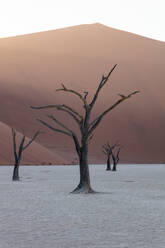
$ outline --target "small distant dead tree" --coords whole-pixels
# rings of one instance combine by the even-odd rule
[[[102,150],[105,155],[106,155],[107,159],[107,164],[106,169],[107,171],[111,171],[112,170],[111,167],[111,158],[113,149],[117,146],[119,145],[117,144],[116,144],[112,146],[108,143],[110,142],[108,142],[102,146],[102,149],[104,150]]]
[[[121,145],[117,150],[117,151],[115,154],[113,150],[112,149],[112,154],[111,154],[113,162],[113,166],[112,171],[116,171],[117,169],[117,165],[119,161],[119,154],[121,150]]]
[[[107,76],[103,75],[100,81],[92,100],[88,104],[87,97],[89,92],[84,92],[84,95],[72,89],[67,88],[63,83],[61,88],[55,91],[61,91],[66,93],[70,93],[78,97],[81,101],[83,106],[84,112],[85,113],[81,114],[73,108],[69,106],[64,104],[50,105],[37,107],[31,106],[31,108],[36,109],[46,109],[55,108],[60,111],[62,111],[71,116],[78,126],[80,131],[80,139],[78,136],[73,130],[60,121],[56,119],[53,115],[48,115],[46,116],[61,128],[57,128],[44,121],[40,119],[36,120],[41,123],[45,126],[52,130],[66,135],[73,139],[75,147],[79,160],[80,176],[80,180],[78,185],[72,193],[94,193],[93,189],[91,188],[89,171],[88,160],[88,149],[89,143],[93,136],[93,133],[102,120],[105,116],[105,115],[111,111],[121,103],[139,92],[140,91],[135,91],[127,95],[123,95],[119,94],[120,99],[118,100],[100,114],[93,120],[91,120],[91,113],[96,102],[98,98],[100,92],[104,85],[107,83],[110,76],[114,70],[116,66],[116,64],[109,72]]]
[[[25,139],[26,139],[25,135],[23,135],[20,143],[19,146],[18,151],[17,149],[16,135],[17,135],[15,130],[12,128],[13,147],[14,155],[15,162],[14,167],[12,180],[15,181],[19,181],[20,177],[19,179],[19,167],[21,160],[23,151],[28,148],[31,144],[37,137],[41,132],[39,131],[37,131],[26,145],[24,145]]]

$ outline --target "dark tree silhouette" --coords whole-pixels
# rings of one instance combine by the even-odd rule
[[[21,160],[23,151],[30,146],[30,145],[37,137],[41,132],[39,131],[38,130],[26,145],[24,145],[24,143],[26,138],[24,134],[19,145],[19,147],[17,151],[16,132],[12,127],[13,146],[14,156],[15,162],[14,167],[12,180],[15,181],[19,181],[20,177],[19,179],[19,167]]]
[[[119,154],[121,150],[121,147],[118,148],[116,153],[115,154],[113,150],[112,149],[112,154],[111,154],[113,162],[113,166],[112,171],[116,171],[117,169],[117,165],[119,161]]]
[[[111,158],[113,149],[117,146],[119,145],[117,144],[116,144],[112,146],[108,143],[110,142],[108,142],[102,146],[102,149],[104,150],[102,150],[105,155],[106,155],[107,159],[107,164],[106,169],[107,171],[111,171]]]
[[[81,114],[73,108],[67,105],[63,104],[42,106],[38,107],[30,107],[36,109],[44,109],[55,108],[60,111],[62,111],[71,116],[78,126],[80,130],[81,137],[79,138],[77,134],[71,129],[67,126],[58,120],[52,115],[47,115],[47,117],[57,124],[61,128],[57,128],[44,121],[40,119],[36,120],[41,123],[50,129],[56,132],[62,133],[72,138],[74,142],[75,148],[78,155],[79,160],[80,176],[80,181],[78,185],[74,190],[73,193],[91,193],[95,191],[91,188],[89,171],[88,160],[88,147],[89,143],[93,136],[93,132],[100,123],[107,113],[111,111],[121,103],[132,96],[140,91],[135,91],[125,96],[120,94],[120,99],[118,100],[100,114],[93,120],[91,120],[91,113],[96,102],[98,98],[100,92],[104,85],[107,83],[110,76],[114,70],[116,66],[116,64],[109,72],[107,76],[102,76],[102,79],[100,81],[92,100],[88,103],[87,98],[89,92],[84,92],[84,95],[72,89],[67,88],[66,86],[62,84],[62,88],[55,90],[58,91],[62,91],[66,93],[70,93],[76,96],[81,100],[84,110],[84,114]]]

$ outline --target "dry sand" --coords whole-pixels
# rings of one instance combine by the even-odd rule
[[[165,165],[123,165],[118,167],[119,170],[115,173],[110,173],[105,170],[105,165],[99,165],[95,166],[90,166],[91,176],[91,181],[93,188],[102,193],[98,194],[78,195],[68,193],[78,185],[79,173],[77,166],[31,167],[20,167],[21,182],[11,182],[12,167],[0,167],[0,194],[1,198],[0,209],[0,248],[49,248],[53,247],[58,248],[165,248],[165,216],[164,212],[165,200],[165,185],[164,183]]]

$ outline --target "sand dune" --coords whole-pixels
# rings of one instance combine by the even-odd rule
[[[164,150],[165,136],[164,132],[165,118],[165,106],[164,102],[165,82],[164,70],[165,60],[165,43],[157,41],[122,31],[113,29],[97,23],[90,25],[83,25],[57,30],[38,33],[10,38],[0,39],[0,120],[10,126],[14,127],[21,132],[25,130],[28,136],[32,135],[34,129],[42,129],[46,131],[46,134],[38,138],[38,142],[45,147],[70,162],[76,162],[77,157],[75,153],[73,143],[68,137],[49,131],[36,122],[36,118],[41,117],[43,118],[47,111],[37,111],[30,109],[30,105],[42,105],[52,103],[65,103],[76,106],[80,109],[79,100],[74,98],[70,95],[54,92],[62,83],[81,92],[85,91],[89,91],[88,99],[90,100],[103,74],[107,73],[113,65],[117,63],[118,65],[109,82],[102,91],[98,100],[93,116],[95,116],[114,102],[118,97],[118,93],[122,93],[126,94],[136,90],[140,90],[140,94],[134,97],[120,106],[105,118],[98,128],[90,148],[90,162],[99,163],[105,161],[104,156],[101,151],[101,147],[108,139],[113,143],[118,139],[123,146],[121,154],[121,162],[143,162],[152,163],[165,162]],[[58,113],[54,112],[56,116],[65,122],[66,120],[69,125],[73,125],[69,118]]]
[[[24,151],[22,159],[21,164],[27,164],[25,165],[32,164],[67,164],[67,161],[58,155],[48,150],[36,142],[35,141]],[[0,138],[1,136],[0,143],[0,148],[1,146],[0,153],[0,164],[6,165],[7,164],[13,164],[14,162],[13,147],[11,129],[10,127],[0,122]],[[18,131],[17,136],[17,149],[18,147],[19,142],[20,143],[22,135]],[[26,142],[28,142],[29,138],[26,138]]]

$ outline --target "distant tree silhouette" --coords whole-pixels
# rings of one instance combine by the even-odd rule
[[[108,142],[102,146],[103,152],[107,157],[107,165],[106,170],[108,171],[113,170],[111,171],[116,171],[118,162],[119,162],[119,155],[121,148],[121,146],[117,143],[113,145],[109,145],[111,144]],[[111,157],[113,162],[113,166],[111,169]],[[119,147],[116,152],[115,151],[117,147]]]
[[[90,102],[87,101],[88,92],[85,92],[82,94],[72,89],[67,88],[63,83],[61,88],[55,91],[61,91],[66,93],[70,93],[76,96],[81,100],[84,111],[84,113],[82,114],[73,108],[69,106],[64,104],[50,105],[37,107],[31,106],[31,108],[36,109],[46,109],[55,108],[60,111],[62,111],[69,115],[77,124],[79,128],[80,132],[80,137],[70,128],[65,124],[58,120],[52,115],[48,115],[46,116],[61,128],[57,128],[44,121],[40,119],[36,120],[41,123],[53,131],[61,133],[66,135],[72,138],[74,143],[75,147],[79,160],[80,176],[80,180],[78,185],[73,191],[73,193],[92,193],[94,192],[91,187],[89,171],[88,160],[88,149],[89,143],[93,136],[93,133],[102,120],[105,116],[105,115],[111,111],[121,103],[132,96],[140,91],[135,91],[125,96],[120,94],[120,99],[113,104],[96,117],[95,119],[91,120],[91,114],[94,106],[98,98],[100,92],[104,85],[107,83],[110,76],[116,67],[116,64],[109,72],[107,76],[103,75],[101,79],[94,95]]]
[[[26,145],[24,145],[25,139],[26,139],[25,135],[23,135],[20,143],[19,146],[18,151],[17,148],[16,135],[16,131],[12,128],[13,147],[14,156],[15,162],[14,167],[12,180],[15,181],[19,181],[20,177],[19,176],[19,166],[22,158],[22,154],[24,150],[28,148],[31,144],[37,137],[41,132],[39,131],[37,131]]]
[[[107,159],[106,166],[107,164],[106,169],[107,171],[111,171],[112,167],[111,169],[111,158],[113,149],[117,146],[119,145],[117,144],[116,144],[112,146],[108,143],[110,142],[108,142],[102,146],[102,150],[105,155],[106,155]]]
[[[113,166],[112,171],[116,171],[117,169],[117,165],[119,161],[119,154],[121,150],[121,146],[117,149],[116,154],[113,149],[111,156],[112,156],[113,164]]]

